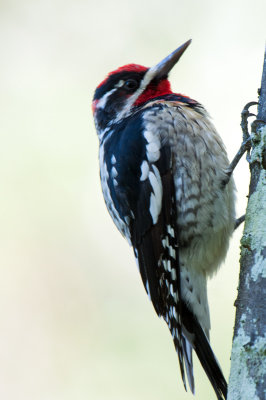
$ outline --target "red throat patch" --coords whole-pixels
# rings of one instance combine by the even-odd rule
[[[142,104],[151,99],[156,97],[174,93],[171,91],[171,87],[170,82],[166,79],[160,81],[157,85],[153,84],[149,84],[145,91],[141,94],[135,103],[136,106]]]

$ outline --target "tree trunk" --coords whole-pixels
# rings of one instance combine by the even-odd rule
[[[249,196],[244,231],[241,241],[240,276],[239,280],[238,295],[236,302],[236,316],[231,358],[231,367],[227,400],[265,400],[266,384],[266,267],[266,51],[265,54],[261,88],[259,92],[259,100],[257,121],[252,125],[252,149],[250,163],[251,181],[250,179]]]

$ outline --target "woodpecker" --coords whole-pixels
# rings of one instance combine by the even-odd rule
[[[203,106],[195,100],[171,90],[168,74],[190,44],[190,39],[151,69],[137,64],[128,64],[110,73],[95,91],[92,106],[99,143],[100,176],[104,200],[115,225],[133,248],[144,286],[157,314],[164,319],[170,330],[178,357],[182,379],[185,387],[187,380],[192,393],[195,391],[192,354],[194,349],[212,385],[218,400],[226,399],[227,384],[209,342],[210,320],[207,296],[207,278],[215,273],[226,255],[230,238],[235,225],[234,185],[224,144]]]

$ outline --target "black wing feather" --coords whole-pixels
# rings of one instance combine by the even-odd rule
[[[165,147],[161,149],[161,156],[159,162],[155,163],[156,168],[158,168],[160,174],[162,185],[162,203],[161,212],[155,225],[152,221],[152,218],[149,219],[149,224],[141,218],[142,212],[148,213],[150,202],[150,197],[152,190],[149,180],[142,182],[140,191],[136,216],[131,225],[132,242],[134,249],[135,255],[138,260],[139,267],[144,286],[149,296],[158,315],[163,317],[166,321],[172,334],[179,360],[180,368],[183,381],[186,389],[184,366],[184,357],[182,344],[181,315],[180,268],[179,264],[178,247],[177,210],[175,200],[175,189],[173,177],[171,154],[169,154],[169,149]]]

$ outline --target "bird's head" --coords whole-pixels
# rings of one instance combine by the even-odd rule
[[[170,71],[178,61],[191,42],[191,39],[178,48],[156,65],[150,68],[135,64],[128,64],[110,73],[97,87],[93,99],[92,106],[94,117],[98,132],[101,131],[131,114],[132,109],[156,97],[172,93],[170,83],[168,79],[168,75]]]

